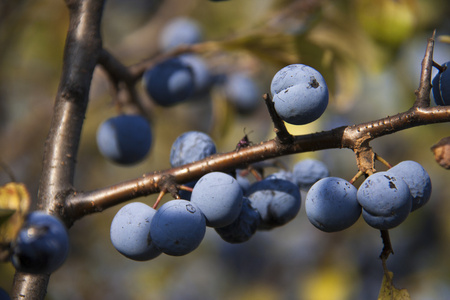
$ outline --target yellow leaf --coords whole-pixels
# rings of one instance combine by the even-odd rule
[[[382,284],[378,298],[378,300],[411,300],[410,296],[407,290],[405,289],[399,289],[395,288],[392,282],[393,277],[393,273],[392,272],[388,272],[389,274],[389,278],[387,278],[386,273],[383,278]]]
[[[14,240],[24,221],[25,216],[29,210],[30,202],[30,196],[24,184],[12,182],[0,187],[0,261],[6,260],[9,244]]]

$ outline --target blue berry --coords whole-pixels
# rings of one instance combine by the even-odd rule
[[[195,76],[191,67],[179,58],[172,58],[159,63],[145,71],[143,75],[143,84],[147,92],[154,101],[159,105],[167,107],[172,106],[189,98],[195,90]]]
[[[307,216],[311,223],[317,228],[326,232],[336,232],[347,228],[354,224],[359,218],[361,214],[361,207],[357,200],[357,189],[347,181],[343,179],[335,177],[328,177],[318,180],[309,190],[305,202],[305,208]]]
[[[236,179],[240,186],[244,194],[247,190],[248,190],[251,184],[250,180],[247,177],[240,175],[241,169],[237,169],[236,172]]]
[[[198,247],[204,237],[206,230],[206,223],[205,218],[201,211],[195,203],[179,199],[181,200],[172,200],[165,203],[158,209],[151,222],[150,229],[150,235],[153,243],[164,253],[169,255],[178,256],[184,255],[190,253]]]
[[[399,217],[399,215],[386,216],[382,216],[374,215],[369,213],[364,209],[362,209],[362,214],[363,218],[367,224],[374,228],[381,230],[388,230],[393,228],[401,224],[406,218],[406,216]]]
[[[303,125],[314,121],[322,115],[328,104],[328,89],[324,79],[320,73],[311,67],[301,64],[294,64],[285,67],[276,73],[271,83],[271,91],[275,108],[279,116],[286,122],[296,125]]]
[[[329,171],[326,165],[322,162],[318,160],[312,159],[304,159],[295,164],[293,168],[293,175],[294,181],[299,187],[303,189],[307,189],[311,187],[314,183],[321,179],[329,176]]]
[[[291,182],[296,183],[294,177],[293,173],[288,171],[282,170],[279,171],[274,173],[273,173],[267,176],[265,179],[281,179],[286,180]]]
[[[206,134],[202,132],[196,131],[190,131],[184,133],[177,138],[173,144],[171,149],[170,158],[170,162],[172,167],[176,167],[203,159],[211,155],[216,153],[216,147],[212,139]]]
[[[389,229],[398,225],[404,221],[411,210],[412,204],[411,196],[409,188],[404,180],[391,173],[385,172],[377,172],[367,178],[358,189],[357,196],[358,201],[363,208],[363,219],[371,226],[380,229]],[[369,218],[372,217],[382,217],[381,219],[389,220],[386,227],[377,219],[375,223],[375,218]]]
[[[425,169],[418,163],[414,161],[403,161],[398,164],[387,171],[387,173],[391,173],[398,177],[402,178],[408,186],[412,197],[412,205],[411,212],[421,207],[428,202],[430,198],[432,189],[431,179]]]
[[[222,227],[230,224],[237,218],[241,210],[243,198],[243,192],[237,180],[228,174],[220,172],[211,172],[201,177],[195,185],[191,197],[191,202],[196,204],[200,209],[205,217],[207,226],[214,227]]]
[[[211,82],[211,75],[207,65],[203,59],[200,56],[191,54],[184,54],[186,55],[179,56],[180,60],[188,66],[190,67],[193,72],[194,77],[195,91],[196,94],[200,94],[206,90],[209,86]]]
[[[69,249],[69,240],[67,231],[63,223],[55,217],[40,211],[34,211],[28,215],[22,228],[19,232],[16,240],[13,245],[13,251],[12,262],[16,269],[22,272],[31,273],[51,273],[60,267],[67,257]]]
[[[0,287],[0,300],[9,300],[11,299],[9,295],[4,289]]]
[[[242,73],[235,73],[228,76],[225,83],[224,87],[226,96],[229,101],[233,104],[237,111],[244,114],[253,112],[257,108],[258,104],[262,103],[262,97],[258,87],[252,78]]]
[[[298,214],[301,204],[301,196],[298,186],[289,181],[281,179],[265,179],[252,184],[246,194],[250,200],[252,206],[259,211],[262,220],[257,229],[269,229],[283,225],[289,222]]]
[[[102,123],[98,129],[97,134],[97,145],[102,155],[116,163],[128,165],[136,163],[144,159],[149,152],[152,142],[152,134],[150,126],[148,122],[144,117],[136,115],[121,115],[109,119]]]
[[[123,255],[131,259],[139,261],[144,261],[152,259],[161,254],[161,251],[151,242],[150,233],[150,227],[151,221],[156,212],[156,210],[146,204],[138,202],[134,202],[123,206],[116,214],[111,224],[110,233],[111,242],[116,249]]]
[[[160,37],[160,47],[166,51],[171,50],[179,46],[184,45],[189,45],[197,43],[203,40],[202,35],[201,29],[197,22],[191,19],[183,17],[179,17],[172,20],[162,29]]]
[[[448,68],[446,70],[437,74],[432,81],[432,92],[434,100],[437,105],[450,105],[450,71],[448,67],[450,67],[450,62],[446,62],[443,66],[444,66]]]
[[[230,224],[226,226],[218,228],[215,228],[216,231],[223,240],[230,243],[240,243],[248,241],[255,233],[261,220],[261,217],[258,211],[251,206],[250,200],[246,197],[244,197],[241,211],[237,218]]]

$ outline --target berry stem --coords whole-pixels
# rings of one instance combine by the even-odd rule
[[[433,60],[432,65],[434,67],[439,70],[440,73],[445,71],[447,68],[447,66],[443,66],[437,63]]]
[[[364,174],[364,171],[363,173],[360,169],[356,174],[356,175],[348,182],[352,184]]]
[[[158,206],[161,200],[166,193],[166,192],[167,191],[164,190],[160,191],[160,192],[153,206],[153,209],[157,209]]]
[[[383,158],[377,154],[375,154],[375,159],[379,161],[385,165],[386,167],[391,168],[392,168],[392,165],[387,161]]]
[[[251,166],[249,168],[250,173],[254,176],[257,181],[261,181],[262,180],[262,176],[261,175],[256,169]]]
[[[381,236],[383,243],[383,249],[380,255],[380,259],[385,263],[390,254],[394,254],[394,253],[390,239],[389,232],[388,230],[380,230]]]

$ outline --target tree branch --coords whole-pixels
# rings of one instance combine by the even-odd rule
[[[347,148],[356,151],[362,146],[361,139],[366,143],[376,138],[413,127],[435,123],[450,122],[450,106],[441,106],[429,108],[412,109],[394,116],[356,125],[336,128],[332,130],[305,135],[295,136],[293,143],[282,144],[278,139],[274,139],[234,151],[214,155],[193,163],[172,169],[145,174],[141,177],[127,181],[111,186],[92,191],[82,192],[75,192],[69,196],[66,205],[66,213],[74,221],[86,215],[97,212],[129,200],[159,192],[162,180],[170,176],[178,184],[189,182],[195,180],[212,171],[228,171],[243,167],[250,164],[272,158],[291,154],[335,148]]]
[[[66,196],[72,189],[78,147],[83,123],[87,106],[92,75],[102,46],[100,31],[100,26],[104,1],[98,0],[67,0],[66,3],[69,9],[70,21],[65,48],[62,74],[55,102],[53,116],[49,133],[45,146],[43,164],[38,199],[38,209],[44,210],[65,220],[63,210]],[[33,275],[17,272],[15,276],[12,291],[13,299],[44,299],[50,274]]]

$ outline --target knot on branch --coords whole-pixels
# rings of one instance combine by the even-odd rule
[[[355,141],[354,152],[355,152],[358,169],[362,172],[369,175],[374,173],[375,171],[374,165],[376,156],[369,144],[372,139],[369,133],[359,138]]]
[[[175,199],[179,198],[178,193],[178,188],[177,184],[175,180],[175,176],[169,174],[167,175],[163,175],[159,181],[158,186],[161,192],[169,192],[172,196]]]

